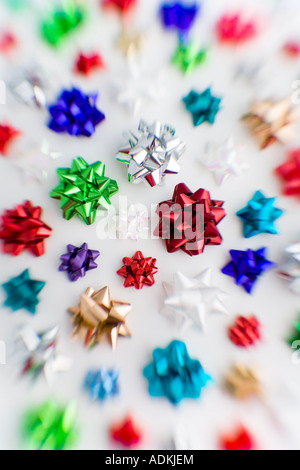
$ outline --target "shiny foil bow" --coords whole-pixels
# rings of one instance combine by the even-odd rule
[[[69,310],[73,318],[73,324],[74,326],[73,335],[80,336],[84,341],[86,346],[90,348],[98,344],[103,336],[108,336],[114,351],[116,347],[118,336],[132,336],[126,322],[126,318],[128,314],[132,309],[132,304],[114,300],[111,300],[109,287],[104,287],[99,291],[95,291],[90,287],[81,295],[79,307],[71,307]]]
[[[102,5],[105,7],[110,7],[114,8],[118,10],[123,14],[125,14],[136,5],[137,1],[138,0],[102,0]]]
[[[0,124],[0,152],[3,156],[7,156],[9,151],[10,146],[15,139],[21,135],[21,132],[9,125],[5,124]]]
[[[216,97],[212,95],[210,87],[201,93],[199,93],[193,90],[182,100],[185,104],[186,110],[192,114],[193,122],[195,128],[205,122],[212,124],[215,122],[216,116],[220,109],[220,104],[223,98]]]
[[[42,36],[47,42],[53,46],[59,45],[62,41],[69,33],[75,29],[81,24],[85,17],[85,12],[83,8],[79,8],[75,0],[64,0],[61,6],[57,8],[54,7],[49,16],[42,24]]]
[[[101,56],[97,53],[94,54],[88,55],[83,54],[79,54],[76,60],[75,67],[75,71],[86,76],[89,76],[95,70],[106,68],[103,60]]]
[[[171,62],[178,67],[184,74],[188,74],[194,71],[197,67],[201,65],[206,61],[208,53],[208,48],[199,48],[198,43],[194,41],[191,41],[187,43],[180,41]]]
[[[251,396],[262,396],[262,385],[259,377],[257,373],[253,368],[245,366],[240,364],[235,364],[232,368],[230,372],[226,375],[225,380],[225,385],[229,393],[238,399],[242,400],[246,399]]]
[[[299,356],[299,352],[298,348],[300,340],[300,316],[298,320],[299,321],[294,322],[293,327],[293,331],[292,333],[287,340],[291,347],[295,348],[295,344],[296,346],[296,352],[298,352],[298,358]]]
[[[58,133],[67,133],[73,136],[80,136],[91,137],[95,132],[95,127],[101,123],[105,119],[105,115],[96,107],[98,96],[98,92],[91,95],[85,95],[80,89],[74,88],[71,91],[67,90],[63,90],[56,103],[49,107],[49,110],[51,117],[48,127],[52,130]]]
[[[229,337],[232,342],[236,345],[242,347],[247,347],[256,343],[261,337],[260,328],[262,327],[256,317],[252,316],[247,318],[242,316],[238,316],[235,321],[235,325],[229,328]]]
[[[87,374],[84,381],[84,388],[88,391],[90,398],[94,401],[98,400],[102,402],[108,398],[117,396],[119,393],[119,385],[118,381],[119,377],[119,372],[118,368],[114,368],[110,370],[103,366],[100,370],[90,370]]]
[[[275,170],[277,174],[283,181],[283,193],[288,196],[300,196],[300,148],[298,148],[293,150],[288,153],[288,158],[286,162],[279,166]]]
[[[94,261],[100,256],[100,252],[96,250],[89,250],[87,243],[84,243],[79,247],[69,244],[67,247],[68,252],[60,257],[62,262],[59,268],[60,271],[66,271],[71,282],[77,281],[80,277],[84,277],[87,271],[98,268],[98,264]]]
[[[3,252],[16,256],[27,250],[37,256],[42,256],[45,252],[45,247],[44,240],[48,238],[52,233],[52,229],[41,220],[42,208],[38,206],[34,207],[29,200],[23,205],[17,205],[15,209],[6,211],[2,216],[2,222],[0,228],[0,237],[3,241]]]
[[[155,283],[154,276],[158,271],[158,269],[155,264],[157,259],[149,257],[145,258],[144,257],[141,251],[137,251],[132,258],[124,257],[123,260],[123,264],[122,268],[117,271],[117,274],[125,278],[124,287],[128,287],[133,286],[137,289],[142,289],[144,285],[151,286]]]
[[[232,137],[229,137],[220,145],[209,142],[206,145],[204,155],[200,159],[201,163],[206,166],[208,170],[212,172],[218,184],[221,185],[232,176],[238,176],[249,167],[248,166],[242,157],[242,152],[244,147],[240,145],[236,145]]]
[[[144,368],[144,376],[149,382],[149,394],[154,397],[159,397],[166,396],[172,404],[177,404],[185,398],[191,398],[196,399],[200,397],[201,391],[211,379],[204,371],[199,361],[191,359],[188,353],[186,346],[183,342],[175,340],[171,342],[167,348],[163,349],[158,348],[153,351],[153,362]]]
[[[41,375],[44,374],[48,384],[52,383],[55,374],[59,372],[66,372],[71,368],[72,360],[58,353],[57,350],[57,346],[59,327],[57,325],[39,333],[38,333],[29,325],[27,325],[20,330],[16,344],[16,350],[22,353],[23,368],[22,373],[31,376],[31,378],[36,379]],[[25,355],[25,362],[23,358]]]
[[[30,278],[29,270],[27,269],[18,276],[12,278],[2,286],[7,294],[7,298],[4,305],[10,307],[14,311],[21,309],[25,309],[32,314],[36,314],[36,308],[39,303],[38,295],[44,287],[46,283],[43,281],[34,280]]]
[[[110,434],[112,439],[120,443],[126,447],[131,447],[137,444],[141,441],[142,437],[141,431],[137,428],[134,422],[132,417],[128,416],[121,424],[118,423],[112,426],[110,430]]]
[[[254,21],[245,21],[242,19],[240,14],[233,14],[235,15],[226,14],[221,17],[217,23],[216,28],[216,33],[218,38],[220,42],[225,43],[230,43],[236,45],[247,41],[255,37],[257,33],[257,29],[256,25]]]
[[[300,242],[297,242],[287,247],[286,247],[285,251],[289,257],[287,261],[281,266],[279,270],[279,274],[285,279],[289,281],[289,286],[291,291],[297,294],[300,294]]]
[[[296,136],[296,131],[293,124],[299,119],[300,113],[298,109],[292,109],[291,100],[288,98],[280,101],[267,100],[254,103],[247,114],[242,117],[243,121],[250,130],[251,134],[256,138],[260,149],[264,149],[276,142],[279,142],[283,144],[289,144]]]
[[[27,105],[33,105],[41,109],[46,108],[47,100],[46,92],[54,87],[53,77],[50,70],[38,64],[37,66],[32,66],[27,69],[18,69],[9,84],[10,89],[15,97],[21,102]]]
[[[234,434],[226,435],[221,436],[221,443],[222,449],[226,450],[230,450],[247,451],[255,449],[256,445],[254,441],[252,436],[244,426],[240,426]]]
[[[27,446],[31,450],[61,450],[68,449],[74,446],[78,438],[78,434],[76,424],[77,407],[74,401],[70,402],[66,407],[62,406],[53,400],[48,400],[42,405],[29,410],[24,416],[22,428],[26,438]]]
[[[199,189],[193,194],[185,184],[181,183],[176,186],[171,200],[164,201],[159,204],[156,211],[160,218],[160,221],[153,235],[166,239],[166,245],[168,253],[172,253],[181,249],[191,256],[202,253],[206,245],[220,245],[222,242],[222,238],[217,228],[218,223],[225,217],[226,213],[222,207],[224,202],[217,200],[212,200],[208,191],[204,189]]]
[[[279,234],[277,227],[275,226],[275,222],[283,213],[284,211],[274,206],[277,198],[266,198],[261,191],[256,191],[251,200],[249,200],[247,206],[237,212],[237,216],[242,220],[244,226],[243,231],[245,239],[262,233],[275,234]]]
[[[185,33],[189,31],[200,9],[198,4],[195,3],[191,5],[187,6],[180,2],[176,2],[172,4],[163,4],[161,8],[161,15],[164,27],[168,29],[176,29],[181,33]]]
[[[276,264],[266,259],[266,248],[261,248],[255,251],[250,249],[245,251],[235,250],[230,250],[231,262],[226,265],[222,270],[223,273],[234,278],[237,285],[240,285],[250,294],[259,276],[264,272],[275,267]]]
[[[175,130],[166,125],[163,126],[160,122],[156,121],[150,126],[141,120],[139,126],[140,137],[137,137],[131,133],[128,134],[129,140],[129,145],[120,149],[116,156],[117,160],[128,165],[128,181],[134,183],[139,183],[142,181],[152,187],[161,183],[165,175],[170,174],[177,174],[180,168],[178,162],[185,150],[185,145],[179,138],[175,136]]]
[[[172,284],[163,283],[163,285],[166,296],[162,313],[168,317],[174,318],[178,326],[184,329],[194,325],[202,329],[206,327],[206,319],[208,315],[219,313],[228,314],[228,311],[222,301],[223,291],[216,286],[212,286],[211,273],[211,269],[206,269],[195,277],[189,277],[179,272],[174,273]]]
[[[50,194],[53,198],[60,200],[64,218],[69,220],[76,215],[84,221],[88,225],[94,223],[98,209],[107,210],[111,203],[109,198],[118,192],[118,186],[116,181],[105,176],[105,165],[101,162],[96,162],[90,165],[81,157],[74,159],[71,168],[61,168],[56,171],[61,182]]]

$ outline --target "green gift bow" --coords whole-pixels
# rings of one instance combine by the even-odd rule
[[[53,400],[48,400],[43,405],[38,408],[28,411],[25,415],[23,424],[24,428],[23,430],[26,436],[28,448],[35,450],[61,450],[72,447],[77,441],[78,435],[75,425],[77,407],[74,401],[70,402],[66,407],[62,407]]]
[[[50,194],[53,198],[61,200],[60,206],[63,211],[63,215],[65,219],[70,220],[73,216],[77,215],[88,225],[94,223],[96,218],[97,209],[107,210],[111,204],[110,197],[118,192],[118,185],[116,181],[105,176],[105,165],[99,161],[90,165],[81,157],[74,159],[71,168],[61,168],[56,171],[61,182]]]

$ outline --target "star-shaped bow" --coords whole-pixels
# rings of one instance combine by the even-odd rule
[[[117,102],[124,107],[127,112],[134,116],[140,113],[142,109],[146,104],[150,104],[162,98],[164,93],[161,73],[156,73],[154,74],[150,71],[145,70],[139,67],[137,68],[134,67],[129,69],[129,73],[126,72],[125,79],[123,75],[114,82],[114,89]]]
[[[288,196],[300,196],[300,148],[298,148],[293,150],[288,153],[288,158],[286,162],[279,166],[275,170],[277,174],[283,181],[283,193]]]
[[[216,116],[220,109],[220,104],[223,98],[219,98],[212,95],[210,87],[201,93],[192,90],[186,97],[182,98],[187,110],[192,114],[194,126],[196,127],[207,121],[208,123],[212,124],[215,122]]]
[[[225,378],[225,385],[229,393],[233,395],[235,398],[243,400],[251,396],[262,396],[262,385],[259,376],[257,372],[254,368],[245,366],[240,364],[235,364]]]
[[[43,373],[48,383],[52,383],[54,376],[57,372],[65,372],[69,370],[72,363],[71,359],[58,353],[57,350],[57,340],[59,329],[57,325],[39,333],[38,333],[29,325],[27,325],[21,329],[16,344],[16,350],[22,354],[23,369],[22,373],[29,375],[34,379],[38,378]]]
[[[250,130],[251,134],[257,139],[260,149],[264,149],[276,142],[287,144],[294,140],[296,135],[295,123],[299,118],[300,114],[299,109],[293,109],[289,98],[278,101],[267,100],[259,102],[255,102],[250,108],[249,112],[241,118]]]
[[[178,161],[185,150],[185,145],[176,135],[176,131],[168,125],[163,125],[156,120],[152,125],[148,125],[141,119],[139,126],[139,136],[137,137],[131,133],[128,134],[129,145],[120,149],[116,156],[117,160],[127,165],[128,169],[128,181],[137,184],[142,181],[151,187],[153,187],[161,183],[164,177],[169,174],[177,174],[180,168]]]
[[[222,435],[221,440],[222,448],[225,450],[236,450],[241,451],[245,450],[247,451],[255,449],[256,445],[254,440],[252,436],[249,432],[245,427],[240,425],[237,430],[233,434],[227,435]]]
[[[105,7],[111,7],[116,9],[119,10],[120,13],[125,14],[136,5],[136,1],[138,0],[102,0],[102,5]]]
[[[15,139],[21,135],[21,132],[9,125],[5,124],[1,124],[0,127],[0,152],[3,156],[7,156],[8,154],[9,148],[12,143]]]
[[[278,198],[266,198],[261,191],[256,191],[251,200],[249,200],[247,206],[237,212],[237,216],[241,219],[244,225],[243,232],[245,239],[262,233],[277,234],[279,233],[277,228],[274,223],[284,212],[280,209],[273,206]]]
[[[69,244],[67,247],[67,253],[61,256],[61,260],[62,262],[58,270],[67,272],[69,280],[73,282],[78,280],[80,277],[84,277],[87,271],[98,268],[98,264],[94,261],[100,256],[100,252],[97,250],[89,250],[87,243],[84,243],[79,247]]]
[[[124,285],[126,287],[133,286],[137,289],[142,289],[144,285],[152,286],[155,282],[154,277],[158,270],[156,266],[156,259],[151,257],[144,258],[144,257],[141,251],[137,251],[132,258],[126,257],[123,258],[123,266],[117,272],[117,274],[125,278]]]
[[[261,326],[259,322],[256,317],[252,316],[247,318],[247,317],[240,316],[236,318],[234,325],[230,327],[228,332],[230,340],[236,345],[240,347],[247,347],[254,344],[262,337],[260,332]]]
[[[223,273],[234,278],[237,285],[240,285],[250,294],[259,276],[264,272],[275,267],[276,264],[266,259],[266,248],[261,248],[255,251],[249,249],[245,251],[235,250],[230,250],[231,261],[222,270]]]
[[[225,202],[217,200],[212,200],[208,191],[204,189],[200,188],[194,193],[182,182],[175,187],[172,199],[160,203],[157,208],[156,213],[160,216],[160,221],[153,234],[165,240],[168,253],[173,253],[181,249],[191,256],[198,255],[203,252],[206,245],[220,245],[222,242],[222,238],[217,227],[220,221],[225,217],[226,213],[222,206]]]
[[[95,291],[90,287],[81,295],[79,307],[71,307],[68,311],[72,314],[74,327],[73,335],[80,336],[84,341],[86,346],[91,347],[95,346],[100,341],[103,336],[108,336],[114,351],[116,347],[118,336],[132,336],[126,322],[126,318],[132,307],[130,303],[126,303],[110,299],[110,291],[108,287],[104,287],[99,291]]]
[[[127,29],[123,26],[120,36],[118,37],[116,45],[119,50],[123,52],[127,59],[131,59],[138,54],[141,50],[144,44],[144,35],[143,35],[136,31],[131,29]]]
[[[36,308],[39,303],[38,295],[44,287],[46,283],[42,281],[34,280],[30,278],[29,270],[27,269],[18,276],[12,278],[2,286],[7,294],[7,298],[4,305],[10,307],[14,311],[16,311],[23,308],[27,310],[32,314],[36,314]]]
[[[174,274],[172,284],[163,283],[163,286],[165,291],[166,297],[164,301],[164,306],[161,313],[169,317],[174,318],[178,326],[184,329],[194,325],[202,329],[206,327],[206,319],[208,315],[217,313],[228,314],[228,311],[222,301],[223,291],[216,286],[212,286],[211,273],[211,269],[206,269],[194,278],[186,276],[179,271]]]
[[[106,398],[118,396],[119,392],[119,385],[118,381],[119,377],[119,369],[116,367],[110,370],[103,366],[100,370],[89,370],[85,378],[84,383],[84,387],[88,392],[90,397],[94,402],[95,400],[104,401],[108,399]]]
[[[300,294],[300,242],[297,242],[285,248],[285,252],[288,254],[289,258],[286,263],[281,266],[279,270],[279,274],[285,279],[289,281],[289,286],[292,292],[297,293],[295,294]]]
[[[69,220],[76,215],[84,221],[88,225],[94,223],[96,218],[97,209],[107,210],[111,204],[110,197],[118,192],[118,186],[116,181],[105,176],[105,165],[98,161],[90,165],[81,157],[74,159],[71,168],[61,168],[56,171],[61,182],[51,193],[51,197],[60,200],[64,218]]]
[[[225,182],[232,176],[239,176],[242,172],[248,168],[248,166],[242,159],[243,146],[237,146],[231,136],[230,138],[226,139],[224,143],[220,145],[215,145],[211,143],[208,143],[204,154],[200,161],[213,173],[218,184],[221,185]]]
[[[195,3],[191,5],[185,5],[179,2],[175,2],[172,4],[163,4],[161,8],[161,14],[163,23],[166,29],[174,29],[178,31],[181,35],[185,34],[189,31],[193,24],[200,9],[198,5]]]
[[[151,396],[156,397],[161,397],[165,396],[171,403],[176,404],[186,398],[199,399],[201,392],[212,378],[204,371],[201,364],[198,360],[192,359],[189,355],[186,346],[182,341],[174,340],[164,349],[158,348],[153,351],[153,362],[144,368],[144,377],[149,380],[149,385],[148,389]]]
[[[15,153],[15,157],[11,161],[22,171],[26,184],[35,181],[43,185],[48,180],[49,174],[53,168],[53,164],[56,159],[60,158],[63,154],[50,148],[49,141],[44,140],[39,144],[35,142],[28,141],[25,146],[23,142],[21,147],[20,145]]]
[[[204,63],[207,57],[208,49],[204,48],[199,49],[198,43],[194,41],[187,43],[180,41],[179,42],[178,46],[172,59],[172,63],[180,68],[184,74],[188,74],[192,72],[200,65]]]
[[[77,58],[75,64],[75,71],[81,74],[86,76],[90,76],[92,72],[96,70],[105,68],[105,64],[100,54],[96,53],[88,55],[80,53]]]
[[[118,442],[127,447],[131,447],[139,443],[142,438],[142,434],[140,430],[136,426],[131,416],[127,416],[125,420],[121,423],[118,423],[112,426],[110,430],[110,434],[113,440]]]
[[[95,132],[96,127],[105,119],[105,115],[97,108],[98,93],[87,95],[77,88],[70,90],[64,89],[61,93],[57,101],[53,105],[49,106],[49,111],[51,118],[48,127],[56,133],[67,133],[72,136],[80,136],[91,137]]]
[[[0,237],[3,241],[3,252],[16,256],[27,250],[37,256],[43,255],[45,251],[45,240],[52,235],[52,229],[41,220],[42,208],[38,206],[33,206],[30,201],[26,201],[23,205],[17,205],[15,209],[5,211],[2,217],[2,222],[0,228]]]

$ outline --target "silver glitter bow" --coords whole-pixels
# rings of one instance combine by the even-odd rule
[[[129,182],[135,183],[146,182],[151,188],[161,183],[166,174],[177,174],[180,169],[178,162],[185,150],[185,145],[179,138],[175,136],[175,130],[167,125],[162,125],[159,121],[155,121],[150,127],[141,119],[138,130],[141,136],[137,137],[133,133],[128,133],[129,146],[124,147],[120,149],[116,156],[117,160],[124,163],[128,166],[128,178]]]

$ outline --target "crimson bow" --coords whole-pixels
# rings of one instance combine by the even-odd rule
[[[160,221],[153,234],[166,240],[166,245],[168,253],[172,253],[181,249],[191,256],[199,254],[203,252],[205,245],[220,245],[222,242],[222,238],[216,225],[225,217],[226,213],[222,207],[225,202],[217,200],[212,200],[208,191],[204,189],[199,189],[193,193],[190,190],[184,183],[180,183],[175,187],[172,199],[160,203],[157,208],[156,213],[160,216]]]

